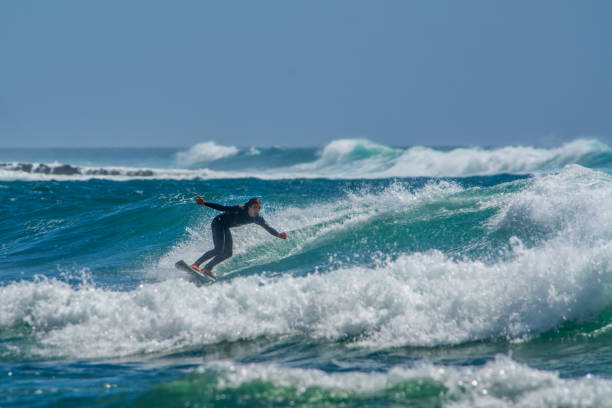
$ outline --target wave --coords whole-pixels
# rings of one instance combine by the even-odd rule
[[[254,276],[237,278],[205,287],[198,287],[183,279],[173,278],[158,283],[142,284],[138,289],[126,292],[110,290],[89,285],[74,287],[55,279],[32,282],[15,282],[0,288],[3,303],[0,307],[0,326],[7,328],[29,325],[40,343],[29,351],[36,356],[107,357],[151,353],[169,353],[186,347],[259,338],[263,336],[301,336],[316,340],[340,341],[353,338],[356,346],[378,349],[409,346],[428,347],[499,338],[519,338],[548,331],[567,321],[581,321],[609,309],[612,283],[612,245],[606,244],[588,251],[553,247],[525,252],[512,261],[489,265],[476,261],[453,261],[439,253],[404,255],[377,268],[351,267],[303,277],[284,276],[273,278]]]
[[[188,165],[192,165],[198,163],[206,163],[233,156],[239,153],[239,149],[233,146],[227,146],[219,145],[213,141],[205,142],[199,143],[191,147],[188,151],[182,152],[178,152],[176,156],[179,163],[184,163]]]
[[[431,177],[463,177],[480,175],[509,174],[527,174],[554,171],[571,164],[578,164],[587,167],[612,169],[612,148],[595,140],[580,139],[564,144],[558,148],[546,149],[527,146],[510,146],[499,148],[487,149],[476,147],[471,148],[437,149],[419,146],[404,149],[387,147],[367,140],[353,139],[332,141],[323,150],[319,159],[313,162],[290,167],[285,171],[293,177],[306,176],[337,178]]]
[[[532,174],[555,171],[572,164],[578,164],[584,167],[609,171],[612,167],[612,149],[607,145],[596,140],[580,139],[549,149],[526,146],[511,146],[487,149],[478,147],[445,149],[437,149],[420,146],[405,148],[393,148],[363,139],[339,139],[331,142],[320,151],[313,148],[297,149],[274,147],[251,147],[244,149],[228,146],[219,145],[212,141],[196,144],[188,150],[174,154],[174,160],[169,160],[166,167],[138,167],[78,166],[71,164],[14,163],[0,163],[0,180],[24,179],[29,180],[65,180],[99,178],[115,180],[125,180],[137,178],[167,179],[259,178],[263,179],[318,178],[338,179],[412,177],[464,177],[480,175],[509,174]]]
[[[363,139],[340,139],[332,142],[325,146],[317,160],[313,162],[294,166],[288,170],[300,173],[323,175],[338,176],[342,177],[359,168],[359,174],[363,175],[368,174],[375,174],[388,168],[389,164],[401,156],[401,150],[392,148]]]
[[[174,248],[155,265],[148,264],[141,274],[150,277],[133,290],[123,291],[96,286],[89,278],[76,287],[59,279],[12,282],[0,288],[0,328],[29,326],[38,342],[27,351],[37,356],[105,357],[152,353],[171,353],[184,348],[278,336],[295,336],[315,341],[350,341],[354,346],[377,350],[398,347],[433,347],[493,339],[520,339],[554,330],[567,322],[586,322],[608,312],[612,304],[612,214],[602,197],[611,195],[612,185],[608,176],[577,167],[533,180],[518,180],[525,188],[499,196],[484,195],[479,201],[482,209],[496,209],[483,227],[492,235],[502,233],[497,252],[507,249],[494,260],[454,256],[432,249],[421,253],[402,250],[397,254],[370,254],[377,259],[375,264],[332,262],[323,270],[318,262],[297,262],[308,270],[306,274],[291,274],[287,268],[327,236],[342,233],[372,240],[357,230],[362,221],[369,225],[383,213],[394,214],[408,203],[437,205],[441,200],[476,192],[451,186],[429,186],[414,193],[392,187],[377,195],[381,206],[358,209],[359,200],[340,208],[340,213],[326,212],[294,234],[305,234],[296,246],[280,249],[250,234],[241,234],[236,241],[237,257],[243,255],[254,265],[274,261],[286,269],[279,274],[254,275],[240,272],[223,277],[214,285],[197,288],[170,265],[178,254],[202,249],[191,240]],[[542,240],[528,247],[518,236],[527,224],[543,227]],[[559,185],[562,179],[576,188],[575,195],[567,194],[543,210],[540,205],[569,187]],[[292,209],[277,211],[271,219],[279,223],[292,218]],[[338,254],[344,250],[342,239],[334,246],[331,251]],[[513,211],[521,205],[524,218],[518,220]],[[307,209],[303,219],[293,219],[296,225],[309,218]],[[364,253],[363,247],[352,247],[353,253]],[[544,219],[536,211],[552,211]],[[326,228],[309,228],[324,223]],[[601,329],[611,323],[604,319]],[[259,256],[261,247],[268,248]],[[393,199],[399,195],[404,201]]]
[[[360,264],[380,257],[380,253],[388,255],[438,250],[450,257],[477,259],[490,262],[508,258],[516,245],[532,248],[557,239],[566,239],[565,246],[588,245],[611,240],[612,214],[607,204],[612,191],[611,175],[572,165],[558,172],[525,178],[501,177],[449,180],[392,180],[356,184],[350,188],[343,186],[341,191],[328,197],[312,194],[316,189],[293,187],[293,195],[311,197],[300,200],[301,204],[264,203],[266,219],[274,226],[290,231],[293,239],[280,245],[264,231],[255,227],[245,227],[248,232],[236,234],[234,257],[220,267],[233,271],[240,270],[242,264],[270,265],[281,257],[295,264],[311,265],[314,261],[322,271],[341,262]],[[212,247],[209,230],[210,215],[206,215],[200,222],[188,227],[190,237],[168,252],[165,266],[169,267],[176,258],[197,259],[203,248]]]
[[[525,174],[557,170],[567,165],[574,164],[579,164],[586,167],[610,167],[612,163],[612,149],[608,146],[595,140],[581,139],[564,144],[557,148],[547,149],[524,146],[511,146],[493,149],[471,148],[457,148],[446,151],[442,151],[424,147],[416,147],[407,149],[388,171],[380,175],[393,176],[401,175],[410,176],[457,176],[488,175],[505,173],[516,174]]]
[[[608,203],[612,192],[612,176],[574,165],[552,174],[545,174],[486,187],[464,186],[448,181],[429,182],[420,187],[397,181],[379,188],[357,188],[326,201],[315,199],[300,207],[272,203],[266,217],[271,224],[288,228],[292,239],[281,243],[257,228],[235,235],[235,257],[220,266],[220,280],[212,286],[196,287],[171,266],[175,259],[198,256],[211,242],[207,230],[204,237],[195,230],[152,262],[133,272],[142,278],[131,290],[117,290],[92,283],[91,276],[78,286],[57,278],[10,282],[0,287],[0,328],[29,327],[38,343],[27,351],[40,356],[106,357],[150,353],[169,353],[184,348],[272,336],[296,336],[315,341],[350,341],[354,346],[376,349],[411,346],[432,347],[492,339],[520,339],[554,330],[567,322],[586,322],[608,312],[612,304],[612,212]],[[175,210],[185,213],[180,196],[158,217],[174,219]],[[141,238],[157,234],[154,229],[132,234],[139,247],[154,244]],[[154,215],[144,207],[126,206],[126,217]],[[240,269],[239,264],[250,265],[258,274]],[[209,216],[202,216],[202,228],[208,228]],[[116,225],[122,225],[122,214],[114,214]],[[100,253],[117,252],[104,247]],[[116,244],[125,249],[126,239]],[[611,322],[603,320],[602,330]],[[422,247],[429,237],[430,247]]]
[[[317,265],[318,270],[325,271],[354,257],[356,263],[366,262],[370,257],[377,258],[382,253],[393,253],[399,248],[410,252],[410,242],[419,241],[420,249],[424,244],[436,245],[436,241],[412,231],[408,232],[411,223],[417,224],[432,216],[439,207],[448,205],[457,207],[457,214],[470,210],[477,200],[458,197],[465,189],[456,182],[440,180],[413,185],[409,182],[391,181],[372,187],[358,186],[354,189],[339,192],[328,198],[315,195],[302,201],[301,205],[281,205],[275,202],[264,202],[264,216],[272,226],[290,232],[291,240],[280,242],[262,229],[254,226],[241,227],[241,232],[234,235],[234,256],[218,267],[221,272],[231,271],[231,276],[240,276],[244,273],[274,267],[278,274],[304,274],[312,272],[311,265]],[[213,246],[209,231],[210,215],[206,215],[201,221],[187,227],[188,237],[169,250],[159,262],[160,269],[171,268],[176,259],[197,259],[204,249]],[[283,270],[279,258],[294,266],[291,270]],[[310,190],[303,191],[293,190],[296,195],[309,195]],[[154,275],[157,279],[162,279],[162,275]],[[458,242],[452,238],[453,246]]]
[[[348,140],[334,141],[327,145],[317,161],[288,169],[289,172],[313,174],[320,176],[352,178],[411,177],[462,177],[480,175],[507,174],[525,174],[557,170],[569,164],[578,164],[588,167],[612,167],[612,148],[595,140],[580,139],[552,149],[547,149],[524,146],[512,146],[491,149],[475,148],[458,148],[443,150],[419,146],[403,149],[395,149],[365,140]]]
[[[308,406],[326,406],[330,405],[355,406],[385,405],[396,406],[438,406],[469,407],[480,406],[525,407],[559,406],[568,407],[609,407],[612,396],[612,381],[591,375],[577,379],[562,378],[558,373],[538,370],[501,355],[483,365],[475,367],[452,367],[429,364],[419,364],[414,367],[398,366],[386,372],[359,372],[329,373],[315,369],[288,368],[271,364],[241,364],[224,362],[201,365],[195,372],[156,387],[133,402],[135,406],[147,406],[152,400],[161,405],[186,403],[201,400],[212,406],[228,406],[240,401],[249,405]]]

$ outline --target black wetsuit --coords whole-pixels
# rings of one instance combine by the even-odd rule
[[[279,233],[273,228],[268,225],[262,216],[250,217],[247,208],[240,206],[225,206],[213,203],[206,202],[205,205],[219,211],[223,211],[223,213],[215,217],[211,224],[212,233],[213,237],[214,249],[203,254],[194,264],[199,265],[208,259],[213,258],[205,267],[211,272],[215,265],[232,256],[233,252],[232,249],[233,243],[230,228],[252,223],[258,224],[271,234],[278,237]]]

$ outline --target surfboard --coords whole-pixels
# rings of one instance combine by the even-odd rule
[[[178,269],[184,271],[188,273],[199,282],[204,282],[217,281],[211,275],[200,273],[193,269],[183,260],[179,260],[174,266]]]

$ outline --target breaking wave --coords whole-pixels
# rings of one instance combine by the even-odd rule
[[[177,152],[168,157],[165,165],[158,167],[132,167],[84,166],[56,162],[51,164],[37,163],[9,162],[0,163],[0,179],[7,180],[85,179],[96,178],[119,180],[148,178],[155,179],[200,179],[253,177],[265,179],[312,178],[340,179],[406,177],[464,177],[480,175],[509,174],[531,174],[555,171],[571,164],[578,164],[584,167],[612,171],[612,149],[607,145],[596,140],[580,139],[550,149],[527,146],[509,146],[497,148],[466,147],[441,149],[419,146],[404,148],[394,148],[363,139],[339,139],[331,142],[320,150],[313,148],[250,147],[242,149],[232,146],[219,145],[211,141],[197,144],[186,151]]]

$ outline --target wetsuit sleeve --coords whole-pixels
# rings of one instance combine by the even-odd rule
[[[218,204],[209,202],[205,202],[205,206],[207,206],[216,210],[225,212],[234,210],[235,208],[235,206],[225,206]]]
[[[277,237],[279,236],[279,234],[277,230],[269,226],[264,219],[260,216],[258,216],[254,221],[254,222],[262,227],[268,232],[273,235]]]

